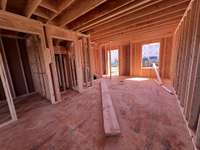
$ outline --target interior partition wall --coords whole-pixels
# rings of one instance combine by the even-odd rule
[[[1,113],[0,120],[0,127],[12,121],[17,120],[18,109],[20,109],[20,105],[25,102],[21,103],[21,101],[25,101],[28,102],[28,96],[35,94],[39,95],[40,97],[47,98],[48,92],[44,64],[44,59],[42,54],[41,41],[38,35],[21,33],[12,31],[2,30],[1,33],[7,33],[0,36],[0,71],[1,75],[0,86],[0,115]]]

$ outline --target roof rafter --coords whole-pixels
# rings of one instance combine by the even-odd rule
[[[29,18],[30,18],[33,13],[37,8],[42,1],[43,0],[28,0],[27,3],[27,5],[25,9],[25,16]]]
[[[138,24],[135,26],[131,28],[124,29],[122,32],[122,30],[117,32],[113,32],[108,34],[102,35],[91,36],[93,40],[94,39],[100,39],[105,37],[114,36],[112,35],[122,34],[133,31],[139,30],[143,30],[145,28],[150,28],[155,26],[160,25],[164,23],[168,23],[169,24],[174,21],[178,23],[180,20],[182,16],[183,15],[176,15],[178,16],[173,16],[169,18],[163,18],[161,21],[160,19],[156,21],[157,20],[151,21],[149,21]]]
[[[69,7],[75,0],[66,0],[62,1],[62,2],[58,8],[58,11],[47,21],[49,22],[53,20],[55,18],[61,13],[63,12],[61,11],[63,11]]]
[[[126,13],[124,13],[116,17],[115,17],[108,19],[105,18],[103,22],[103,20],[100,20],[91,24],[89,24],[78,29],[78,31],[84,32],[92,29],[105,24],[108,24],[114,21],[117,23],[122,21],[125,20],[129,20],[139,16],[142,16],[163,8],[168,8],[172,6],[177,6],[175,5],[181,4],[185,2],[189,2],[191,0],[175,0],[177,1],[171,0],[167,0],[169,1],[159,1],[155,2],[155,1],[150,5],[151,4],[145,5],[143,6],[145,7],[141,7],[131,10],[133,11],[129,11],[126,15]]]
[[[88,23],[82,27],[75,28],[74,30],[80,31],[84,31],[88,29],[86,28],[90,28],[96,25],[100,25],[103,22],[105,22],[109,20],[112,21],[114,19],[118,18],[122,16],[124,16],[139,9],[144,8],[148,6],[150,6],[163,0],[154,0],[156,1],[148,0],[135,0],[135,1],[131,3],[127,6],[125,6],[110,13],[98,18],[93,21]]]
[[[141,14],[141,11],[137,12],[134,13],[132,17],[124,17],[119,19],[115,21],[110,22],[92,29],[92,34],[96,33],[105,32],[109,30],[110,30],[122,27],[122,26],[129,25],[136,22],[148,19],[152,19],[159,15],[162,16],[163,14],[163,16],[167,14],[172,14],[170,13],[176,12],[182,10],[186,10],[187,6],[188,6],[189,2],[185,2],[180,4],[171,6],[158,9],[154,11],[149,12],[142,15],[138,15],[138,13]]]
[[[54,19],[54,23],[59,26],[64,26],[69,23],[81,16],[93,9],[99,5],[105,2],[106,0],[78,0],[73,3],[59,15]],[[77,9],[78,8],[80,9]]]
[[[104,43],[110,41],[125,40],[126,40],[141,39],[141,38],[143,39],[147,38],[147,36],[153,37],[155,40],[155,36],[157,39],[159,34],[161,37],[168,36],[172,36],[174,31],[175,30],[178,23],[177,21],[173,21],[169,23],[164,22],[166,23],[156,25],[153,27],[144,28],[144,29],[135,30],[124,33],[114,35],[100,38],[98,39],[92,39],[94,38],[90,39],[94,42],[100,43]]]
[[[100,5],[91,11],[80,17],[69,24],[67,26],[68,28],[73,29],[84,25],[85,24],[90,22],[96,19],[114,11],[131,3],[136,0],[120,0],[110,1],[111,0],[107,1],[102,5]]]
[[[164,19],[172,18],[178,16],[182,16],[185,11],[185,9],[180,9],[182,10],[175,10],[168,13],[163,14],[149,15],[150,16],[140,18],[133,21],[129,23],[125,23],[124,25],[115,27],[115,28],[110,29],[98,32],[94,32],[94,34],[92,31],[91,35],[103,35],[115,32],[120,32],[124,30],[132,28],[136,26],[139,26],[141,24],[148,24],[150,22],[154,22]]]

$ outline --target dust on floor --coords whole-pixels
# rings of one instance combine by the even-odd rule
[[[42,107],[33,107],[21,115],[18,121],[6,127],[0,129],[0,149],[3,150],[193,150],[193,146],[191,140],[177,103],[175,96],[171,95],[158,86],[153,80],[127,80],[126,78],[120,79],[116,78],[111,80],[107,79],[107,83],[110,90],[113,101],[121,128],[121,135],[118,137],[105,137],[103,128],[102,115],[101,98],[99,81],[96,81],[93,87],[89,88],[79,95],[79,93],[73,94],[69,97],[65,98],[61,103],[54,105],[50,104],[44,100],[35,98],[34,100],[30,101],[30,106],[33,101],[36,103],[42,103]]]

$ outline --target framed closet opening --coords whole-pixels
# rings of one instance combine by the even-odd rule
[[[74,42],[60,39],[53,38],[54,54],[56,70],[57,75],[58,79],[59,86],[59,90],[63,99],[64,99],[73,93],[76,93],[78,84],[76,71],[75,54]]]
[[[16,115],[15,119],[22,117],[29,111],[32,109],[37,108],[38,104],[45,103],[50,103],[44,98],[46,95],[46,79],[45,74],[44,61],[42,53],[42,48],[40,39],[39,35],[25,33],[7,30],[0,30],[0,56],[1,64],[0,68],[1,72],[0,89],[0,124],[8,121],[10,116]],[[12,106],[8,105],[8,102],[11,103]]]

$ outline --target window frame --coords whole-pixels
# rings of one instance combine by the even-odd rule
[[[145,45],[149,45],[152,44],[159,43],[160,47],[159,48],[159,53],[158,57],[159,63],[160,61],[161,56],[160,58],[160,56],[161,52],[160,54],[161,46],[161,42],[159,41],[156,41],[152,42],[146,42],[141,44],[141,69],[146,69],[144,70],[149,69],[153,69],[153,67],[144,67],[143,64],[143,60],[142,62],[143,58],[143,52],[142,54],[143,50],[143,46]],[[160,67],[160,62],[159,64],[157,67],[158,69]]]

